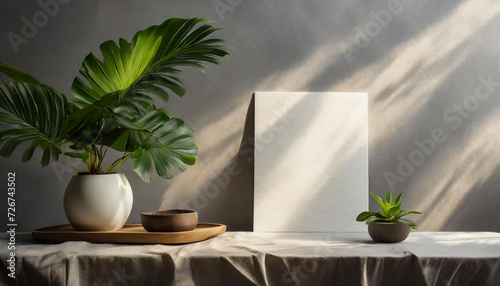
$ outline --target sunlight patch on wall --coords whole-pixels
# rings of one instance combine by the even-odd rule
[[[435,159],[438,162],[444,163],[451,166],[456,166],[456,168],[448,168],[444,170],[440,170],[440,178],[437,182],[432,192],[426,192],[422,195],[422,199],[417,201],[415,208],[425,213],[420,223],[420,228],[428,230],[439,230],[447,227],[447,224],[456,216],[463,212],[459,207],[463,203],[468,204],[464,200],[470,196],[471,191],[478,191],[477,188],[483,181],[493,175],[499,162],[494,160],[489,160],[498,148],[498,143],[491,139],[498,137],[498,130],[500,127],[500,123],[496,123],[496,129],[491,126],[481,126],[475,129],[473,135],[468,137],[462,144],[458,144],[453,148],[447,147],[448,151]],[[484,121],[489,122],[500,122],[500,116],[496,114]],[[476,196],[481,196],[481,193],[477,193]]]

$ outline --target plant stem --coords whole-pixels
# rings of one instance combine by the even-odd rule
[[[98,148],[94,145],[92,143],[91,160],[91,166],[90,173],[93,174],[99,174],[98,170],[98,166],[100,159],[101,154],[99,152]]]
[[[59,149],[63,156],[71,167],[72,167],[76,174],[77,175],[78,175],[78,171],[76,169],[71,163],[65,154],[62,150],[62,148],[59,148]]]
[[[107,147],[104,151],[103,153],[103,151],[104,145],[102,145],[100,149],[100,151],[101,157],[99,162],[97,168],[100,174],[101,172],[102,174],[101,167],[102,163],[109,147]]]
[[[114,162],[113,162],[111,166],[110,166],[104,171],[108,173],[112,171],[115,167],[120,165],[125,161],[126,161],[131,154],[130,152],[128,155],[124,155],[127,153],[125,152],[122,157],[118,159]]]
[[[103,129],[105,125],[105,120],[101,127],[97,136],[96,137],[88,146],[93,145],[94,145],[94,144],[99,137],[102,132]]]

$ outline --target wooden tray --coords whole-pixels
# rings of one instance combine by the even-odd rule
[[[208,223],[198,223],[197,227],[193,230],[180,232],[149,232],[145,230],[141,224],[126,224],[121,230],[115,231],[75,231],[73,227],[68,224],[46,227],[38,229],[32,231],[32,237],[36,240],[55,242],[76,241],[81,241],[105,243],[118,243],[141,244],[181,244],[202,241],[212,238],[225,232],[226,226],[222,224]]]

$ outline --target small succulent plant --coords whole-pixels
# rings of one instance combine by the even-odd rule
[[[410,228],[416,229],[416,224],[413,220],[403,219],[402,217],[409,214],[421,214],[421,212],[406,210],[401,210],[402,201],[401,198],[402,193],[399,194],[395,200],[391,202],[392,198],[390,190],[387,194],[385,199],[383,199],[373,193],[370,192],[375,199],[378,203],[382,212],[372,212],[366,211],[359,214],[356,219],[358,221],[366,221],[366,225],[372,222],[401,222],[407,224]]]

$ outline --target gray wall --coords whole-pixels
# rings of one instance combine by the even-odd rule
[[[198,208],[200,220],[226,223],[230,230],[252,230],[253,160],[250,147],[253,142],[252,92],[257,91],[365,91],[369,93],[370,190],[380,195],[391,189],[404,192],[404,207],[424,211],[424,215],[415,218],[422,230],[479,230],[500,231],[500,217],[497,210],[500,203],[500,149],[498,132],[500,125],[500,85],[483,83],[489,80],[500,83],[499,56],[500,5],[493,1],[479,0],[416,1],[404,0],[399,4],[386,1],[277,0],[229,1],[136,1],[126,0],[98,1],[62,1],[58,11],[44,23],[41,7],[34,1],[0,1],[0,58],[69,94],[71,83],[87,53],[98,50],[99,44],[108,39],[129,38],[137,31],[171,17],[202,17],[213,20],[217,26],[225,28],[217,34],[234,47],[233,59],[225,58],[220,66],[211,66],[205,75],[197,70],[186,70],[184,77],[188,93],[182,98],[172,97],[165,108],[194,126],[200,150],[197,164],[168,182],[155,176],[150,184],[142,183],[128,164],[122,168],[131,182],[136,200],[128,223],[140,223],[139,212],[178,207]],[[35,228],[67,222],[62,207],[64,189],[73,174],[63,162],[41,169],[37,159],[22,165],[19,151],[9,158],[0,158],[0,176],[5,187],[8,171],[17,173],[17,214],[18,230],[28,231]],[[38,31],[15,51],[7,36],[10,32],[22,36],[23,16],[30,20],[38,14]],[[1,188],[2,216],[6,218],[6,187]],[[372,200],[369,207],[375,211],[376,205]],[[4,232],[5,222],[0,228]]]

